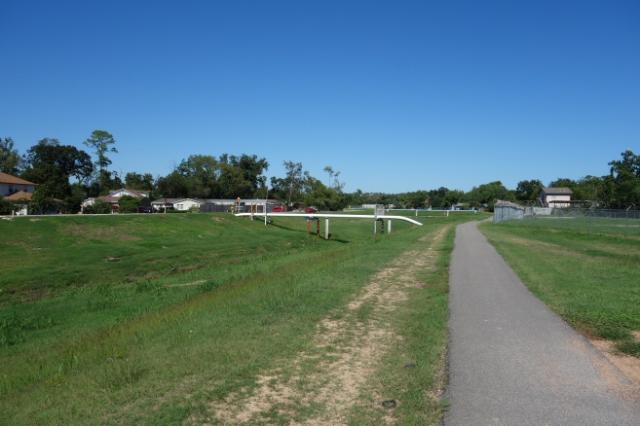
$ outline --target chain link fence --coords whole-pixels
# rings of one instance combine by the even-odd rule
[[[523,207],[517,204],[509,202],[498,202],[495,206],[493,219],[494,223],[510,220],[529,218],[557,218],[580,219],[586,220],[593,219],[619,219],[640,220],[640,210],[606,209],[580,208],[538,207]]]
[[[603,209],[579,208],[552,208],[550,216],[553,217],[586,218],[613,219],[640,219],[640,210]]]

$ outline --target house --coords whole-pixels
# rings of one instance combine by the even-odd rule
[[[98,201],[104,202],[112,205],[112,213],[119,209],[118,203],[121,197],[127,196],[132,197],[138,199],[148,199],[149,195],[149,191],[145,191],[130,189],[120,189],[112,191],[107,195],[98,197],[92,197],[85,200],[81,203],[81,209],[83,210],[88,207],[92,206]]]
[[[165,212],[170,209],[174,209],[174,204],[181,199],[177,198],[161,198],[155,200],[151,202],[151,206],[154,211],[159,212]]]
[[[178,211],[189,211],[193,209],[199,209],[204,202],[201,200],[189,198],[179,199],[174,202],[173,208]]]
[[[541,204],[545,207],[570,207],[571,201],[572,189],[565,187],[547,187],[543,189],[541,195]]]
[[[210,199],[202,200],[203,202],[200,206],[200,212],[226,212],[230,211],[241,212],[249,212],[260,213],[264,212],[266,207],[267,212],[272,212],[274,207],[283,206],[283,205],[280,201],[269,199],[270,200],[260,199]]]
[[[30,199],[37,185],[31,182],[9,174],[0,172],[0,196],[11,201],[8,197],[18,193],[30,194],[25,196],[24,194],[17,196],[21,199],[26,198]]]
[[[198,209],[205,201],[200,199],[190,198],[161,198],[151,202],[151,205],[154,211],[159,212],[165,212],[168,210],[184,211],[188,211],[194,209]]]

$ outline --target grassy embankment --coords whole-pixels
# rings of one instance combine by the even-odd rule
[[[536,220],[512,221],[496,225],[488,223],[481,225],[481,229],[497,249],[511,265],[531,291],[571,324],[588,335],[615,341],[617,349],[625,353],[640,356],[640,343],[633,337],[640,329],[640,223],[632,220],[596,219],[534,219]]]
[[[327,242],[306,234],[302,220],[280,220],[266,229],[261,223],[224,215],[195,215],[114,216],[0,220],[0,403],[1,421],[12,424],[127,423],[176,423],[206,417],[210,407],[240,389],[254,389],[259,372],[273,368],[275,361],[290,358],[308,345],[319,321],[330,313],[340,311],[376,271],[409,248],[426,244],[418,239],[442,227],[465,219],[440,218],[419,229],[396,223],[393,234],[372,241],[370,222],[336,221],[332,225],[333,240]],[[424,272],[435,283],[397,312],[394,319],[419,370],[408,375],[404,390],[416,398],[433,384],[446,338],[446,261],[451,247],[444,245],[437,270]],[[417,401],[423,415],[437,418],[440,406]],[[433,344],[424,349],[425,341]]]

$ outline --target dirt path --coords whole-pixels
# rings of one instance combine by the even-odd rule
[[[628,396],[634,385],[586,339],[575,331],[526,289],[517,276],[478,230],[475,222],[458,226],[450,273],[450,334],[449,363],[450,381],[448,391],[450,407],[445,419],[446,425],[640,425],[640,407]]]
[[[345,424],[350,410],[359,400],[361,390],[375,371],[382,357],[400,337],[395,334],[388,319],[400,304],[407,299],[407,290],[418,285],[417,274],[434,266],[438,255],[434,248],[447,234],[449,227],[444,227],[420,239],[425,249],[407,251],[393,261],[375,275],[370,281],[343,310],[323,319],[319,324],[309,349],[297,354],[294,360],[283,361],[281,369],[266,372],[257,379],[258,386],[253,390],[230,395],[223,404],[215,403],[209,407],[214,414],[216,423],[261,423],[279,419],[281,423],[318,425],[323,424]]]

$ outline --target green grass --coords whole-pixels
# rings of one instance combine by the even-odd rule
[[[511,265],[531,291],[575,327],[588,335],[616,341],[618,350],[640,357],[640,344],[633,339],[632,332],[640,330],[640,237],[640,223],[632,220],[600,219],[536,219],[534,220],[512,221],[499,224],[484,224],[480,227],[497,249]]]
[[[303,220],[277,219],[273,227],[227,215],[177,215],[26,218],[0,222],[0,391],[0,423],[17,424],[137,423],[150,424],[179,423],[202,417],[209,407],[239,389],[254,387],[258,372],[274,367],[275,360],[295,356],[308,342],[321,318],[345,305],[375,272],[425,234],[443,225],[464,219],[437,218],[421,229],[397,222],[392,233],[373,240],[369,221],[332,221],[333,240],[327,241],[306,234]],[[444,324],[416,334],[436,332],[434,339],[443,345]],[[437,313],[441,325],[445,299]]]

